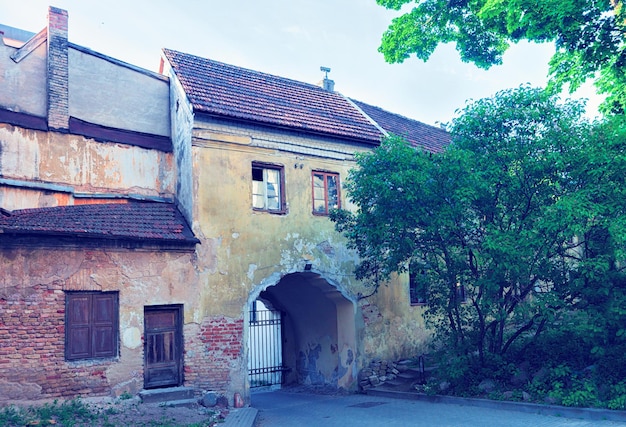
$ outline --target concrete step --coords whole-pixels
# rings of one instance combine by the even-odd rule
[[[198,402],[197,399],[193,398],[191,399],[187,399],[171,400],[158,403],[159,406],[166,407],[181,407],[194,408],[198,406]]]
[[[228,415],[225,420],[224,423],[218,424],[221,427],[243,427],[247,426],[251,427],[255,425],[258,413],[257,409],[250,407],[238,409],[233,409]]]
[[[194,399],[194,389],[187,387],[171,387],[167,388],[144,390],[138,393],[143,403],[158,403],[174,401]]]

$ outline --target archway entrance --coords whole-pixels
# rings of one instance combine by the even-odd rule
[[[341,293],[337,287],[318,274],[310,272],[303,272],[286,275],[275,285],[269,286],[252,296],[251,309],[256,300],[257,308],[260,302],[275,313],[270,315],[272,319],[280,318],[280,333],[264,331],[270,339],[265,341],[269,346],[264,350],[253,349],[252,345],[259,345],[260,340],[253,337],[253,326],[254,312],[251,310],[248,334],[249,358],[249,377],[251,386],[255,385],[257,371],[252,370],[254,366],[266,367],[276,373],[280,371],[281,375],[275,374],[272,381],[279,379],[283,385],[308,385],[338,387],[352,390],[356,385],[356,349],[355,312],[354,303]],[[268,363],[259,359],[263,353],[275,355],[279,348],[279,356],[272,356]]]

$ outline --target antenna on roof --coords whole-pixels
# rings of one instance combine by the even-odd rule
[[[322,66],[320,68],[321,71],[325,73],[324,79],[328,79],[328,74],[331,70],[331,68]]]
[[[328,73],[332,70],[328,67],[320,66],[320,70],[325,73],[324,79],[319,83],[318,84],[326,90],[333,92],[334,90],[334,81],[328,78]]]

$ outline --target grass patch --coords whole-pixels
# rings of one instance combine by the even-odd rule
[[[179,422],[165,407],[157,414],[148,414],[141,404],[119,405],[125,398],[114,403],[119,406],[99,407],[88,404],[79,399],[60,402],[56,401],[42,405],[37,405],[22,407],[12,406],[0,407],[0,427],[90,427],[117,427],[122,426],[145,427],[211,427],[216,425],[219,421],[218,413],[208,411],[206,420],[191,423],[187,422]]]
[[[10,406],[0,409],[0,426],[14,427],[31,426],[57,426],[70,427],[83,425],[92,423],[96,421],[99,416],[90,407],[78,399],[61,402],[56,401],[39,406],[19,407]]]

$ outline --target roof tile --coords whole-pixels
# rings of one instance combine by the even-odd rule
[[[380,128],[389,133],[404,137],[416,146],[420,146],[432,152],[440,152],[451,140],[445,130],[354,100],[349,100],[339,93],[326,90],[318,86],[260,72],[164,48],[164,53],[181,83],[195,111],[237,120],[247,120],[271,126],[284,127],[295,130],[360,141],[378,145],[384,136]]]
[[[357,110],[343,97],[337,93],[328,91],[318,86],[239,67],[167,49],[164,50],[165,55],[171,64],[187,95],[195,111],[235,119],[251,120],[272,126],[292,128],[298,130],[378,144],[383,136],[382,132]]]
[[[194,244],[198,242],[179,210],[171,203],[143,202],[138,203],[78,205],[18,210],[12,212],[7,216],[0,216],[0,233],[6,233],[71,236],[93,238],[147,240],[173,243]]]
[[[437,153],[442,151],[450,142],[450,135],[446,130],[417,121],[356,100],[351,100],[366,114],[390,134],[402,137],[414,146],[424,148],[425,150]]]

